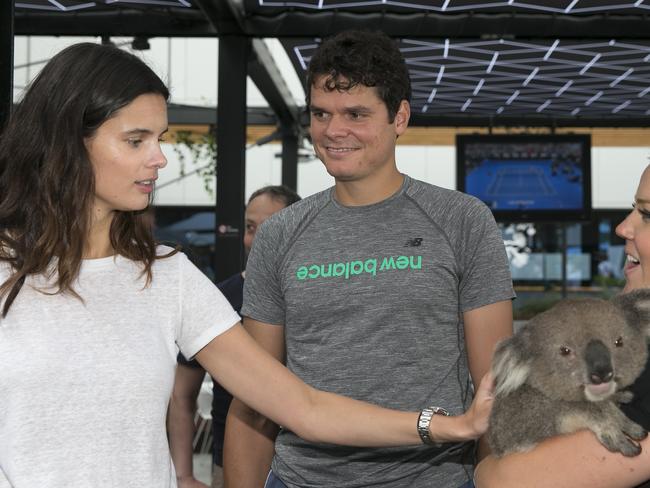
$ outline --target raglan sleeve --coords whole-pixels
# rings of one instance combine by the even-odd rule
[[[461,273],[459,286],[460,308],[464,312],[500,301],[511,299],[515,297],[508,260],[505,250],[504,242],[501,233],[489,208],[477,199],[471,199],[468,204],[462,224],[462,228],[459,241],[459,258]]]
[[[242,316],[273,325],[285,325],[285,307],[278,267],[282,245],[281,238],[283,234],[282,225],[273,216],[263,223],[257,231],[249,257],[247,262],[242,311]]]
[[[180,258],[179,271],[179,321],[176,340],[179,349],[186,358],[191,358],[214,338],[240,321],[240,317],[233,309],[229,302],[214,284],[183,254]]]

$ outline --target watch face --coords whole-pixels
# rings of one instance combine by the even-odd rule
[[[448,416],[450,416],[450,413],[445,409],[441,407],[431,407],[433,414]]]

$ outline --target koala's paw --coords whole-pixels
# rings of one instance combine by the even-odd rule
[[[599,441],[610,451],[615,452],[619,452],[627,457],[633,457],[639,455],[641,452],[641,447],[634,441],[625,436],[622,432],[609,431],[601,433],[598,437]]]
[[[614,394],[613,399],[616,403],[620,404],[624,404],[629,403],[633,400],[634,396],[633,392],[622,390],[624,391],[619,391]]]
[[[648,433],[644,428],[632,421],[628,419],[626,419],[622,427],[623,433],[630,438],[635,441],[641,441],[647,437]]]

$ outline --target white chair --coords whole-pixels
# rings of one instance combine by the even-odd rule
[[[197,409],[194,420],[196,428],[193,440],[193,451],[196,453],[207,454],[211,453],[212,447],[212,418],[211,414],[212,400],[212,380],[208,373],[206,374],[197,398]]]

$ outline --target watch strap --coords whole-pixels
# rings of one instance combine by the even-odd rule
[[[417,423],[417,430],[423,444],[434,445],[440,444],[432,440],[429,429],[432,417],[435,415],[449,416],[450,414],[447,410],[441,407],[434,406],[430,406],[421,410]]]

